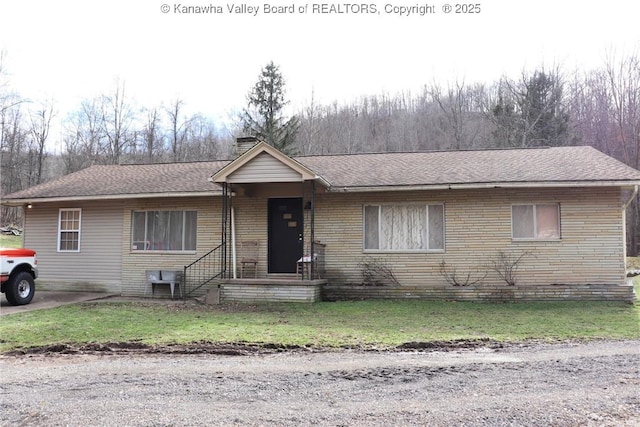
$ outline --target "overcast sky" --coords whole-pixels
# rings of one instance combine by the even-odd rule
[[[238,3],[215,0],[139,0],[81,1],[59,0],[5,0],[0,9],[0,48],[5,54],[4,65],[10,75],[10,85],[24,97],[35,100],[54,99],[61,118],[82,100],[112,90],[116,77],[125,82],[128,95],[141,106],[152,107],[179,97],[185,101],[190,112],[199,112],[218,120],[245,106],[246,96],[263,66],[272,60],[279,65],[287,83],[287,94],[293,108],[305,106],[314,94],[316,102],[350,101],[364,95],[407,91],[418,92],[422,86],[436,82],[493,82],[503,75],[515,77],[524,69],[561,64],[564,70],[595,68],[603,64],[607,52],[627,53],[640,47],[640,2],[635,0],[580,1],[558,0],[478,0],[471,9],[476,13],[455,13],[463,8],[448,0],[424,3],[398,0],[370,0],[367,7],[344,4],[261,0]],[[188,6],[212,6],[221,6],[221,13],[185,13]],[[245,4],[256,10],[230,14],[229,7]],[[274,13],[277,6],[288,6],[285,13]],[[425,14],[418,6],[430,5]]]

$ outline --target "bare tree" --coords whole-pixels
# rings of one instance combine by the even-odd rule
[[[614,141],[617,145],[617,149],[625,163],[635,168],[640,167],[640,57],[635,53],[618,61],[613,55],[608,58],[605,70],[611,101],[611,118],[616,127],[616,137]]]
[[[108,95],[103,95],[101,99],[102,115],[102,126],[106,140],[106,150],[107,162],[113,164],[119,163],[124,152],[130,141],[131,135],[129,134],[130,128],[134,119],[133,109],[126,97],[125,88],[125,83],[116,80],[115,88],[112,94]]]
[[[146,162],[151,163],[153,162],[157,155],[162,155],[163,138],[160,132],[161,120],[158,108],[146,109],[146,119],[141,134],[143,142],[144,152],[144,157]]]
[[[182,150],[187,135],[189,124],[189,120],[183,117],[182,109],[184,105],[184,101],[178,97],[171,104],[166,110],[168,116],[170,129],[169,132],[169,136],[171,155],[172,161],[176,162],[182,160]]]
[[[336,102],[327,106],[320,106],[314,102],[299,114],[301,118],[298,145],[303,153],[349,153],[372,152],[410,151],[441,149],[464,149],[484,145],[489,139],[490,127],[483,116],[481,102],[485,93],[483,85],[470,86],[459,85],[459,92],[452,88],[448,94],[439,87],[426,87],[418,97],[412,97],[410,93],[404,92],[391,96],[387,94],[364,97],[352,103],[340,105]]]
[[[609,112],[611,102],[606,89],[606,84],[602,83],[602,74],[592,70],[584,74],[576,72],[568,86],[568,106],[570,119],[571,141],[575,144],[587,144],[606,153],[612,153],[610,133],[611,129],[611,123],[609,119]]]
[[[55,114],[53,101],[45,101],[40,104],[37,109],[30,112],[30,131],[35,147],[33,147],[35,158],[35,166],[34,164],[35,174],[34,178],[29,185],[39,184],[43,182],[43,168],[45,163],[46,151],[46,144],[51,127],[51,122]]]
[[[20,104],[16,103],[10,108],[4,108],[0,113],[0,156],[1,160],[0,167],[2,171],[0,175],[0,182],[1,194],[7,194],[12,192],[21,190],[27,186],[26,179],[28,170],[25,166],[25,155],[28,132],[23,128]],[[13,224],[17,223],[22,219],[19,210],[12,208],[2,207],[2,224]]]
[[[24,187],[23,173],[25,169],[23,164],[27,133],[24,129],[21,111],[21,105],[23,101],[20,96],[12,90],[10,84],[4,64],[5,52],[0,50],[0,172],[0,196],[9,193],[20,190]],[[0,209],[0,224],[18,224],[22,219],[20,209],[3,206]]]
[[[476,145],[476,140],[482,127],[478,120],[481,115],[481,106],[476,101],[477,95],[473,92],[482,91],[481,85],[476,88],[467,86],[464,81],[456,81],[455,84],[447,86],[446,91],[439,85],[434,83],[428,91],[433,101],[439,108],[442,114],[441,129],[443,133],[448,141],[448,147],[456,150],[472,148]]]
[[[65,167],[65,173],[75,172],[93,164],[104,162],[103,157],[103,147],[107,144],[104,142],[105,136],[105,131],[103,125],[103,119],[101,103],[101,98],[94,98],[92,99],[86,99],[82,101],[77,111],[70,114],[65,121],[65,135],[63,139],[65,150],[63,155]]]
[[[497,87],[497,96],[486,115],[493,123],[496,128],[494,135],[499,146],[516,147],[549,146],[567,145],[567,125],[569,118],[565,110],[564,83],[561,73],[557,67],[550,71],[543,68],[529,75],[523,71],[520,81],[515,81],[505,78],[501,79]]]
[[[2,115],[8,110],[16,107],[23,102],[23,99],[11,89],[7,75],[7,71],[4,63],[6,54],[4,50],[0,50],[0,115]]]
[[[612,156],[637,169],[640,165],[640,58],[636,50],[629,55],[619,57],[610,53],[602,67],[582,74],[576,74],[570,86],[571,99],[570,106],[571,123],[575,141],[592,146]],[[627,254],[634,255],[638,253],[638,236],[640,228],[640,216],[637,199],[627,209]]]
[[[210,120],[200,115],[194,115],[187,121],[189,125],[187,127],[184,148],[183,148],[185,160],[215,160],[226,154],[226,150],[221,143],[216,130],[214,123]]]
[[[605,70],[605,74],[609,83],[609,92],[612,100],[611,119],[615,126],[615,131],[613,138],[616,150],[620,155],[625,163],[637,169],[640,165],[640,58],[636,52],[627,57],[617,60],[612,56],[608,59]],[[638,231],[640,227],[640,204],[637,197],[627,211],[627,220],[628,252],[633,255],[638,254]]]
[[[316,148],[320,143],[320,135],[321,131],[320,126],[321,114],[322,116],[321,108],[317,104],[315,100],[315,92],[312,90],[310,104],[306,107],[305,107],[300,115],[301,120],[300,124],[299,132],[296,139],[297,143],[297,151],[301,154],[317,154]]]

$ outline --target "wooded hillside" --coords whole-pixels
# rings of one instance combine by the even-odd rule
[[[427,82],[419,93],[372,94],[346,103],[317,104],[313,99],[301,110],[289,112],[298,125],[291,151],[301,155],[312,154],[444,150],[572,145],[590,145],[637,169],[640,165],[640,55],[635,53],[622,57],[610,55],[600,68],[591,70],[565,70],[560,66],[550,68],[542,66],[515,77],[498,77],[495,82],[472,83],[459,80],[446,83]],[[1,194],[8,194],[96,164],[167,162],[225,159],[232,157],[234,137],[244,134],[240,118],[234,123],[217,123],[202,114],[188,115],[184,113],[186,100],[177,98],[158,106],[140,106],[128,96],[126,84],[118,80],[111,92],[83,100],[73,112],[62,118],[58,117],[55,103],[47,100],[27,101],[12,89],[10,80],[0,61],[0,102]],[[635,254],[639,216],[637,200],[628,211],[629,253]],[[20,223],[20,210],[2,208],[1,225]],[[62,131],[54,136],[50,133],[53,119],[62,120]],[[63,147],[60,152],[50,152],[49,146]]]

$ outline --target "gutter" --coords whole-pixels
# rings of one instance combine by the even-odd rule
[[[330,189],[331,187],[331,185],[326,179],[319,175],[315,175],[314,180],[318,182],[324,186],[325,188]]]
[[[428,191],[445,190],[515,188],[554,188],[581,187],[585,188],[592,187],[633,187],[633,192],[629,199],[623,204],[625,210],[639,191],[640,181],[623,182],[619,181],[593,181],[589,182],[581,181],[553,182],[512,182],[478,183],[421,185],[355,186],[344,187],[334,186],[320,176],[316,176],[316,180],[325,186],[328,192],[358,193],[418,190]],[[23,206],[29,204],[44,203],[94,201],[128,200],[135,199],[193,197],[217,197],[222,195],[222,191],[209,191],[203,192],[155,193],[84,196],[75,196],[44,198],[24,198],[5,200],[0,201],[1,206]]]
[[[483,183],[442,184],[426,185],[422,184],[416,185],[403,185],[369,186],[330,187],[329,192],[376,192],[395,191],[418,190],[449,190],[472,189],[483,189],[512,188],[516,189],[525,188],[558,188],[581,187],[585,188],[594,187],[634,187],[636,188],[640,185],[640,181],[592,181],[588,182],[582,181],[565,181],[563,182],[505,182]]]
[[[139,199],[158,198],[191,197],[202,197],[221,196],[222,193],[218,191],[211,191],[207,192],[191,192],[169,193],[154,193],[132,194],[110,195],[88,196],[75,196],[44,198],[24,198],[5,200],[0,201],[0,205],[5,206],[22,206],[28,204],[44,203],[67,202],[90,201],[100,201],[123,200]]]

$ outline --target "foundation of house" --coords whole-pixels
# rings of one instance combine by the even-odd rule
[[[220,302],[224,303],[229,302],[311,302],[321,301],[322,287],[328,283],[327,279],[305,280],[294,278],[244,278],[242,279],[227,279],[220,282]]]
[[[563,284],[541,285],[522,285],[508,286],[500,284],[494,285],[479,285],[464,287],[458,287],[447,285],[431,287],[379,286],[328,285],[323,287],[322,299],[328,301],[374,299],[412,299],[497,302],[534,301],[616,301],[632,303],[637,299],[631,281],[622,285],[609,284],[597,284],[581,285]]]

